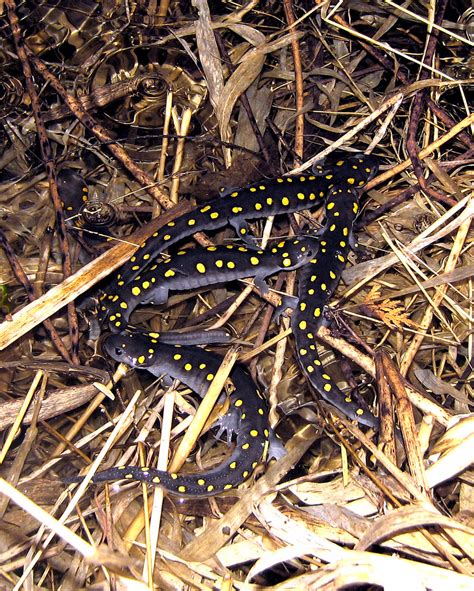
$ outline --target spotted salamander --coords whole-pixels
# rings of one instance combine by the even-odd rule
[[[343,394],[323,368],[317,352],[315,336],[323,320],[324,308],[336,289],[345,266],[350,245],[352,226],[359,209],[359,198],[362,191],[351,187],[347,184],[338,185],[331,189],[325,206],[326,218],[323,230],[320,234],[320,249],[316,257],[299,271],[299,282],[297,304],[293,312],[291,323],[295,341],[297,357],[305,374],[314,388],[322,397],[349,417],[376,429],[379,421],[368,411],[363,409],[347,395]],[[356,179],[355,186],[362,187],[369,179],[373,177],[378,169],[377,163],[373,157],[363,157],[358,162],[355,158],[352,163],[352,177]]]
[[[265,277],[282,270],[293,270],[310,261],[316,254],[318,241],[314,238],[307,237],[300,239],[294,238],[282,241],[276,245],[265,250],[253,250],[243,246],[227,245],[179,251],[172,257],[154,264],[151,268],[126,285],[119,282],[120,290],[115,294],[104,295],[100,311],[102,317],[108,316],[109,328],[115,332],[125,329],[131,314],[138,304],[152,303],[159,305],[167,302],[170,290],[183,291],[247,277],[255,277],[254,284],[265,294],[268,290]]]
[[[248,478],[259,463],[264,460],[268,446],[272,444],[266,401],[243,366],[236,365],[229,376],[233,384],[233,391],[230,397],[230,409],[220,423],[222,429],[235,434],[235,449],[227,460],[215,468],[205,472],[186,475],[170,473],[154,469],[135,466],[124,466],[112,468],[96,474],[92,482],[100,482],[124,479],[137,480],[160,486],[171,493],[182,496],[208,496],[217,494],[236,487]],[[222,361],[222,357],[215,353],[200,348],[165,344],[146,333],[128,331],[109,335],[103,341],[103,349],[114,359],[139,369],[145,369],[157,376],[166,374],[181,381],[199,395],[204,396]],[[277,443],[269,452],[277,456],[282,455]]]
[[[249,233],[247,221],[268,216],[299,211],[322,205],[330,189],[337,183],[347,183],[351,186],[356,186],[357,179],[352,176],[352,162],[366,157],[359,155],[336,161],[330,171],[320,166],[316,174],[282,177],[269,181],[261,181],[245,188],[233,191],[224,196],[220,196],[167,224],[146,240],[132,257],[122,268],[116,280],[128,284],[146,269],[161,252],[173,244],[197,232],[214,230],[229,224],[234,227],[239,237],[251,248],[255,248],[255,244]]]
[[[57,176],[58,190],[67,219],[78,214],[81,208],[89,199],[89,193],[88,186],[84,180],[83,176],[79,172],[74,169],[64,168],[59,171]]]

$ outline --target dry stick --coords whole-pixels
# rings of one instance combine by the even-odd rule
[[[298,37],[292,36],[291,41],[291,45],[293,57],[295,77],[296,101],[295,142],[294,151],[300,162],[303,157],[304,149],[304,90],[302,70],[301,57]],[[288,25],[288,31],[296,34],[295,17],[293,9],[292,0],[284,0],[283,4],[286,18]]]
[[[419,151],[416,136],[420,121],[423,117],[423,108],[427,94],[427,89],[421,89],[415,95],[411,111],[406,142],[407,150],[411,160],[415,174],[422,190],[433,199],[440,201],[452,206],[456,201],[448,197],[445,194],[438,191],[429,185],[424,176],[424,170],[418,155]],[[438,28],[432,28],[429,37],[423,62],[428,65],[433,60],[439,34]],[[440,25],[443,19],[448,0],[441,0],[435,19],[435,24]],[[429,74],[425,68],[421,68],[419,80],[424,80],[428,78]]]
[[[22,267],[2,230],[0,228],[0,245],[3,249],[12,269],[12,271],[18,282],[22,285],[26,292],[28,298],[30,302],[34,302],[37,298],[33,287]],[[59,353],[67,362],[72,363],[72,359],[55,328],[51,320],[45,319],[43,322],[45,328],[49,334],[51,340]]]
[[[271,379],[268,391],[268,399],[270,408],[269,415],[269,421],[272,428],[276,427],[279,420],[279,415],[277,410],[278,402],[279,402],[277,388],[281,380],[283,372],[282,371],[283,365],[285,361],[285,354],[288,342],[288,338],[282,338],[277,344],[275,350],[275,357]],[[294,295],[295,283],[295,272],[291,272],[288,276],[286,284],[286,290],[290,295]],[[285,332],[290,326],[290,320],[287,318],[282,318],[282,325],[280,331]]]
[[[433,306],[427,308],[425,313],[419,325],[419,330],[421,334],[416,334],[403,357],[400,368],[402,375],[406,375],[411,364],[423,341],[426,337],[426,332],[431,324],[435,309],[440,305],[448,289],[449,285],[442,285],[433,296]],[[472,219],[468,219],[463,222],[459,228],[451,251],[446,263],[444,271],[449,272],[455,269],[465,243]]]
[[[385,377],[396,399],[400,425],[407,454],[407,458],[413,480],[417,483],[424,494],[428,494],[428,489],[422,457],[417,442],[415,421],[412,408],[407,397],[404,381],[399,372],[386,352],[382,352],[381,356],[383,371]]]
[[[44,123],[40,114],[40,101],[33,80],[32,72],[27,56],[16,12],[15,0],[6,0],[7,13],[18,57],[22,65],[27,91],[30,98],[43,161],[47,172],[50,193],[55,210],[57,234],[62,256],[62,266],[65,279],[72,274],[72,268],[66,228],[62,207],[57,184],[56,172],[51,147]],[[78,353],[79,343],[79,332],[77,315],[74,303],[70,302],[68,306],[68,320],[71,343],[71,358],[74,363],[79,363]]]

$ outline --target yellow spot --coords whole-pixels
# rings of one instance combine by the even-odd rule
[[[322,283],[321,286],[321,290],[325,291],[327,290],[327,286],[326,283]]]
[[[184,366],[184,368],[186,371],[190,371],[192,368],[192,364],[188,363],[187,362]]]
[[[318,307],[319,308],[315,308],[314,313],[314,317],[320,317],[321,313],[321,309]]]
[[[222,268],[223,266],[223,261],[221,259],[217,259],[215,262],[215,266],[219,268]]]
[[[273,199],[270,197],[269,196],[266,200],[266,202],[270,207],[273,203]]]
[[[246,228],[240,228],[240,234],[243,235],[247,233],[247,232]]]
[[[284,267],[288,267],[291,266],[292,263],[291,259],[287,258],[285,258],[282,262]]]
[[[237,462],[234,461],[229,464],[229,468],[233,470],[237,467]]]
[[[148,281],[144,281],[142,284],[142,288],[146,290],[147,289],[150,287],[150,282]]]
[[[285,207],[289,205],[290,201],[289,201],[288,197],[283,197],[281,201],[282,205],[285,206]]]
[[[146,357],[142,355],[138,357],[137,361],[139,364],[143,364],[144,363],[146,358],[144,358]]]
[[[353,203],[353,212],[356,213],[357,213],[359,208],[357,203]]]
[[[242,474],[243,479],[244,478],[247,478],[249,476],[249,472],[248,471],[244,471]]]
[[[298,325],[301,330],[305,330],[307,326],[307,324],[305,320],[303,320],[298,324],[300,325]]]
[[[169,227],[173,227],[175,226],[175,222],[173,221],[169,221],[171,222],[168,222],[167,226]]]
[[[347,247],[346,246],[346,242],[341,240],[339,244],[341,248]]]
[[[137,256],[134,256],[130,258],[130,260],[131,262],[135,262],[137,260],[136,257]]]
[[[309,294],[307,295],[312,295],[310,296],[314,295],[315,291],[312,287],[311,289],[309,289],[307,293]]]
[[[211,206],[209,205],[205,205],[207,206],[202,207],[200,210],[201,213],[205,213],[211,209]]]
[[[204,273],[206,272],[206,268],[204,264],[202,263],[197,263],[196,266],[197,271],[200,273]]]
[[[347,177],[347,181],[350,185],[354,185],[355,183],[355,179],[353,177],[349,177],[348,179]]]
[[[246,443],[242,445],[241,449],[246,450],[250,448],[250,444],[248,443]]]
[[[331,232],[335,230],[336,229],[336,225],[335,224],[331,224],[331,227],[330,225],[329,229]]]
[[[206,368],[206,364],[205,363],[201,363],[199,366],[199,370],[200,369],[202,370]]]
[[[213,252],[217,250],[217,247],[215,246],[208,246],[206,250],[210,252]]]
[[[314,368],[310,365],[308,365],[307,368],[306,367],[308,373],[310,373],[314,372]]]
[[[187,492],[186,491],[186,486],[182,485],[181,484],[178,488],[178,492],[183,493]]]
[[[219,213],[217,212],[213,212],[210,214],[210,218],[213,219],[217,219],[219,217]]]
[[[336,162],[336,166],[340,167],[341,166],[344,164],[344,160],[340,160]]]
[[[149,336],[152,338],[156,339],[160,337],[160,333],[156,332],[149,332],[148,335]]]
[[[210,373],[206,376],[207,381],[212,381],[214,378],[214,374]]]
[[[238,191],[235,191],[231,193],[230,196],[231,197],[235,198],[236,197],[240,194],[239,193]]]
[[[243,211],[242,207],[238,206],[234,206],[231,211],[235,214],[241,213]]]
[[[322,376],[324,379],[329,380],[331,379],[329,375],[327,374],[322,374]]]
[[[262,408],[258,408],[257,412],[258,412],[259,415],[263,416],[265,414],[263,409]]]
[[[345,262],[345,260],[344,256],[343,256],[339,254],[338,257],[337,257],[340,262]]]
[[[159,477],[158,476],[154,476],[156,477],[153,477],[152,482],[156,484],[160,484],[161,481]]]
[[[258,258],[254,256],[253,255],[250,259],[251,264],[254,265],[258,265],[260,262]]]
[[[356,413],[358,416],[362,416],[364,412],[363,409],[359,409],[361,408],[357,409]]]
[[[344,227],[343,230],[343,234],[346,238],[347,237],[349,233],[349,229],[346,227]]]
[[[299,200],[304,200],[305,198],[305,194],[300,192],[300,193],[297,194],[298,201]]]
[[[224,484],[223,490],[228,490],[233,488],[233,485],[231,484],[226,484],[225,486]]]
[[[250,431],[250,435],[255,438],[256,436],[257,438],[259,434],[258,430],[253,429],[253,430]]]
[[[204,486],[206,482],[204,479],[200,478],[197,480],[197,484],[200,486]]]
[[[258,190],[254,187],[252,187],[248,190],[250,190],[250,192],[255,192]]]
[[[315,282],[317,278],[317,276],[316,275],[312,275],[310,279],[311,282]]]
[[[235,264],[233,261],[228,261],[227,263],[227,267],[230,269],[234,269],[236,265]]]
[[[300,302],[300,305],[299,306],[301,311],[304,311],[306,309],[307,305],[305,302]]]
[[[263,207],[261,203],[255,203],[254,208],[255,206],[255,210],[260,211],[262,208]]]
[[[239,399],[235,401],[234,406],[238,408],[242,406],[243,402],[243,400],[241,399]]]
[[[146,253],[143,257],[143,260],[147,260],[149,259],[151,255],[147,253],[147,255]]]
[[[137,265],[133,266],[132,265],[132,270],[135,271],[140,269],[141,268]]]
[[[277,183],[281,183],[280,184],[284,182],[284,179],[282,178],[278,178],[276,179]]]
[[[163,236],[163,240],[166,241],[170,240],[171,239],[171,235],[169,234],[167,234]]]
[[[329,274],[331,279],[334,279],[332,280],[336,279],[336,274],[332,271],[330,271]]]
[[[333,202],[329,202],[331,203],[328,203],[326,207],[329,211],[333,209],[335,207],[335,203]]]
[[[134,296],[136,296],[140,295],[141,291],[139,287],[138,286],[134,286],[131,291]]]
[[[127,309],[128,307],[128,306],[126,302],[122,301],[120,304],[120,307],[123,309]]]
[[[307,349],[302,348],[299,350],[299,354],[302,356],[305,356],[307,353]]]
[[[323,388],[326,392],[330,392],[332,388],[331,384],[325,384]]]
[[[288,183],[292,183],[293,181],[294,180],[290,177],[286,177],[286,179]]]
[[[320,366],[322,365],[320,360],[318,359],[314,359],[314,363],[316,366]]]
[[[171,269],[169,269],[165,272],[164,276],[167,277],[171,277],[175,276],[175,271]]]
[[[173,358],[173,359],[177,361],[181,359],[182,357],[182,355],[178,353],[174,355]]]

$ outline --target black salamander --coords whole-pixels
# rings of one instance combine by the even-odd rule
[[[366,156],[358,162],[354,161],[351,180],[346,179],[346,183],[336,186],[330,191],[326,204],[326,220],[323,230],[320,234],[320,250],[316,257],[299,271],[299,282],[297,304],[293,312],[291,323],[295,341],[297,357],[305,374],[314,388],[322,397],[349,417],[371,427],[378,428],[378,420],[368,411],[362,408],[348,395],[343,394],[323,368],[317,352],[315,336],[324,319],[324,309],[336,289],[345,266],[350,246],[353,222],[357,215],[359,207],[359,199],[361,191],[353,187],[361,187],[374,176],[378,168],[375,158]]]
[[[249,233],[247,222],[254,219],[303,210],[322,205],[329,191],[335,185],[335,180],[350,178],[351,162],[365,157],[358,154],[335,162],[331,171],[320,167],[317,174],[282,177],[267,181],[261,181],[245,188],[230,192],[227,196],[220,196],[167,224],[145,241],[131,258],[122,268],[116,280],[127,284],[144,271],[160,253],[173,244],[198,232],[218,229],[228,224],[234,227],[239,237],[251,248],[255,248],[255,243]]]
[[[101,482],[122,479],[137,480],[160,486],[171,493],[182,496],[208,496],[217,494],[236,487],[248,478],[260,462],[264,460],[268,446],[272,443],[266,401],[243,366],[236,365],[230,375],[235,390],[230,396],[230,409],[220,422],[221,429],[236,434],[235,449],[227,460],[217,467],[206,472],[186,475],[169,473],[151,468],[144,468],[136,466],[121,466],[97,473],[92,482]],[[144,333],[134,332],[124,332],[117,334],[109,335],[104,339],[103,348],[114,359],[139,369],[145,369],[157,376],[165,374],[178,379],[203,398],[223,359],[218,354],[194,347],[167,345]],[[273,448],[275,456],[282,455],[277,443]]]
[[[179,251],[170,258],[156,263],[129,283],[125,285],[119,285],[119,292],[103,296],[100,312],[102,317],[107,317],[110,329],[114,332],[124,330],[134,309],[140,304],[152,303],[158,305],[166,303],[170,290],[183,291],[254,276],[254,284],[265,294],[268,290],[265,278],[279,271],[296,269],[312,260],[317,252],[318,240],[309,237],[300,239],[294,238],[282,241],[276,245],[265,250],[253,250],[243,246],[229,245]]]

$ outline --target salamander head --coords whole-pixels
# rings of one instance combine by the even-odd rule
[[[318,176],[322,176],[340,186],[349,185],[349,187],[357,189],[363,187],[371,179],[376,175],[379,167],[379,160],[372,155],[368,155],[360,153],[349,155],[341,155],[339,158],[326,160],[323,165],[317,165],[315,172]]]
[[[102,347],[105,352],[116,361],[124,363],[132,367],[145,368],[153,364],[153,360],[154,354],[152,344],[152,340],[150,336],[142,333],[129,331],[107,335],[102,342]]]

